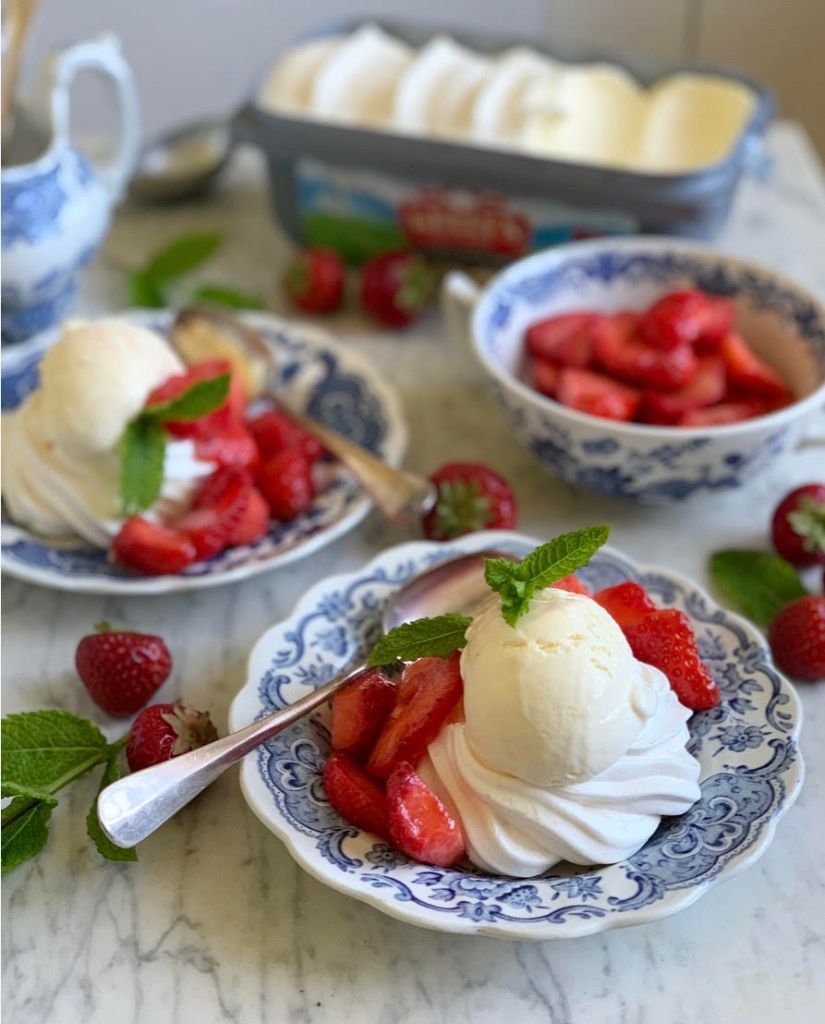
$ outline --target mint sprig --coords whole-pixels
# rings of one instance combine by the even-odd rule
[[[760,550],[740,549],[726,549],[715,553],[711,556],[709,566],[711,575],[719,590],[726,599],[759,625],[768,626],[777,613],[788,604],[807,593],[794,567],[780,556]]]
[[[464,647],[466,643],[466,631],[472,619],[454,612],[435,617],[418,619],[394,628],[382,636],[372,648],[367,663],[371,667],[387,666],[400,661],[411,661],[424,657],[448,657],[455,651]]]
[[[148,508],[154,503],[162,488],[167,435],[162,425],[149,419],[139,417],[128,425],[120,443],[121,471],[121,503],[123,516],[127,518],[138,514]]]
[[[113,759],[122,753],[123,739],[111,745],[93,723],[64,711],[45,710],[10,715],[3,718],[0,733],[3,748],[2,771],[2,796],[14,798],[2,811],[2,870],[4,874],[35,855],[47,841],[49,819],[57,801],[55,793],[99,764],[107,763],[107,772],[113,771]],[[98,850],[107,858],[111,854],[98,842]]]
[[[97,815],[97,798],[102,790],[123,776],[123,750],[125,743],[125,738],[109,746],[109,754],[104,771],[101,777],[99,788],[87,815],[87,832],[99,853],[106,859],[118,861],[128,861],[132,862],[137,860],[137,852],[133,847],[125,848],[116,846],[103,831]]]
[[[190,421],[198,419],[221,407],[227,400],[231,382],[229,372],[191,384],[186,391],[168,401],[146,408],[127,426],[120,443],[121,473],[121,506],[124,517],[134,516],[146,510],[156,501],[162,488],[167,435],[163,425],[173,421]]]
[[[195,269],[210,258],[220,245],[221,236],[212,232],[199,232],[183,236],[157,252],[144,267],[133,272],[128,280],[131,305],[159,309],[167,304],[165,292],[167,286]]]
[[[264,309],[264,303],[260,296],[240,291],[220,285],[213,285],[205,284],[194,290],[191,297],[192,302],[201,302],[233,309],[241,309],[260,310]]]
[[[530,601],[534,594],[585,565],[600,547],[606,542],[610,530],[609,526],[595,526],[564,534],[538,547],[519,562],[501,558],[487,560],[485,567],[485,579],[489,586],[500,595],[503,618],[511,626],[515,626],[519,618],[528,610]]]

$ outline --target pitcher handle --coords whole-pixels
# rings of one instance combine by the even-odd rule
[[[115,86],[120,115],[119,135],[113,156],[104,164],[98,167],[100,180],[113,205],[119,200],[136,163],[140,139],[138,101],[132,72],[122,54],[119,40],[113,36],[105,36],[98,39],[78,44],[60,53],[55,59],[52,71],[52,95],[51,104],[54,132],[57,137],[67,139],[70,133],[71,85],[77,73],[83,70],[93,70],[109,77]]]

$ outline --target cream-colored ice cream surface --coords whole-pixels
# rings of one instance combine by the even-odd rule
[[[641,666],[657,706],[631,745],[608,767],[583,781],[554,787],[536,785],[490,766],[473,746],[466,723],[448,724],[432,744],[418,770],[461,822],[470,860],[484,870],[512,877],[533,877],[563,861],[578,865],[614,864],[633,855],[650,838],[663,816],[684,814],[699,798],[699,764],[687,750],[689,711],[680,704],[665,678],[655,667]]]
[[[336,49],[318,71],[312,86],[309,102],[309,112],[316,117],[360,125],[381,126],[389,121],[393,107],[397,86],[412,59],[411,49],[375,26],[366,25],[356,31]]]
[[[458,44],[448,37],[440,36],[430,41],[411,63],[398,85],[392,117],[393,126],[405,131],[451,138],[461,138],[469,133],[474,105],[478,94],[491,67],[491,61]]]
[[[376,26],[367,24],[348,35],[301,44],[282,57],[258,95],[259,104],[276,112],[301,113],[323,119],[504,148],[515,148],[549,158],[652,173],[685,173],[717,162],[729,152],[755,109],[756,97],[749,87],[719,75],[696,73],[673,74],[646,88],[620,66],[604,63],[574,65],[553,61],[529,47],[517,47],[492,57],[478,53],[445,36],[435,37],[417,52]]]
[[[117,319],[67,322],[59,339],[40,362],[40,385],[17,410],[3,417],[2,448],[3,459],[2,496],[12,518],[20,525],[51,537],[78,537],[98,547],[106,547],[120,524],[120,461],[117,448],[127,424],[141,411],[151,391],[169,376],[182,371],[183,365],[163,338],[148,329]],[[187,504],[197,480],[212,471],[212,464],[197,460],[192,441],[172,441],[167,447],[161,496],[148,514],[162,519],[172,515]]]
[[[588,597],[548,587],[531,598],[530,608],[513,627],[504,622],[498,597],[494,596],[470,626],[461,660],[468,739],[476,752],[490,767],[540,786],[557,786],[584,781],[607,768],[631,747],[658,704],[648,675],[634,657],[618,625],[602,607]]]
[[[306,112],[309,108],[315,79],[324,66],[342,44],[342,36],[310,41],[291,49],[272,70],[259,91],[259,102],[266,107],[274,106],[286,112]]]

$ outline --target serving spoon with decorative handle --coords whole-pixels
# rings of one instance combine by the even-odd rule
[[[330,699],[365,667],[364,659],[358,656],[330,681],[292,704],[212,743],[126,776],[105,788],[98,797],[97,812],[102,829],[115,845],[128,848],[145,839],[209,785],[229,767],[255,748]],[[391,595],[385,606],[382,622],[385,631],[417,618],[442,614],[449,611],[472,612],[489,592],[484,580],[485,559],[491,557],[513,557],[501,551],[482,551],[446,560],[413,577]]]
[[[437,498],[436,488],[429,479],[399,468],[394,468],[363,447],[295,408],[280,395],[270,392],[277,403],[291,418],[313,435],[345,466],[382,513],[393,522],[404,524],[417,521],[433,507]],[[184,331],[193,339],[220,335],[225,345],[261,368],[264,379],[269,382],[273,377],[274,359],[271,347],[261,335],[245,321],[224,311],[200,306],[189,306],[179,311],[172,332],[172,342],[191,362],[192,350],[185,347]]]

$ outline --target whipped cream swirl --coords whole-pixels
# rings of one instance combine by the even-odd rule
[[[447,725],[432,744],[419,770],[461,820],[470,859],[479,867],[493,873],[519,877],[537,876],[562,860],[581,865],[616,863],[634,854],[654,832],[662,816],[683,814],[699,797],[699,764],[687,751],[689,711],[677,699],[664,675],[654,667],[640,665],[657,699],[656,708],[629,749],[610,766],[585,781],[554,787],[540,786],[492,768],[478,757],[469,740],[466,723]]]

